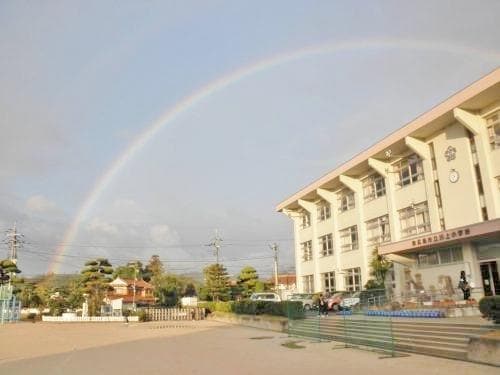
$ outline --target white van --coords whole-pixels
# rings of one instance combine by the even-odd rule
[[[264,301],[277,302],[281,302],[281,300],[280,296],[275,293],[254,293],[250,296],[250,300],[255,301]]]

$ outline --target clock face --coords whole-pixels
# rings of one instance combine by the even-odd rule
[[[449,178],[450,182],[455,183],[459,180],[459,173],[455,170],[454,169],[450,171]]]

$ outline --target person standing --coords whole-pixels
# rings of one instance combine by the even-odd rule
[[[465,271],[462,270],[460,273],[460,277],[458,286],[462,291],[464,296],[464,300],[469,300],[470,296],[470,286],[466,278]]]

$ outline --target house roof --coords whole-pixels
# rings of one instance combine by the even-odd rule
[[[148,289],[154,289],[153,285],[141,279],[136,280],[132,279],[127,279],[118,277],[109,284],[112,286],[128,286],[126,287],[133,286],[135,282],[136,287]]]
[[[500,67],[447,99],[430,110],[387,136],[383,139],[317,180],[310,184],[280,203],[276,206],[277,211],[299,208],[298,199],[313,199],[317,188],[328,188],[332,181],[344,173],[350,172],[364,163],[370,158],[385,159],[385,151],[396,147],[401,140],[410,135],[419,138],[427,137],[444,127],[454,120],[453,110],[458,107],[468,111],[475,112],[500,100]]]

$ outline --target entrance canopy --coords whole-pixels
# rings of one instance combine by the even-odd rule
[[[379,246],[378,253],[381,255],[410,253],[415,251],[435,247],[437,244],[438,246],[464,242],[478,238],[496,238],[500,239],[500,219],[491,220],[479,223],[434,233],[428,233],[428,234],[397,242],[387,244]]]

